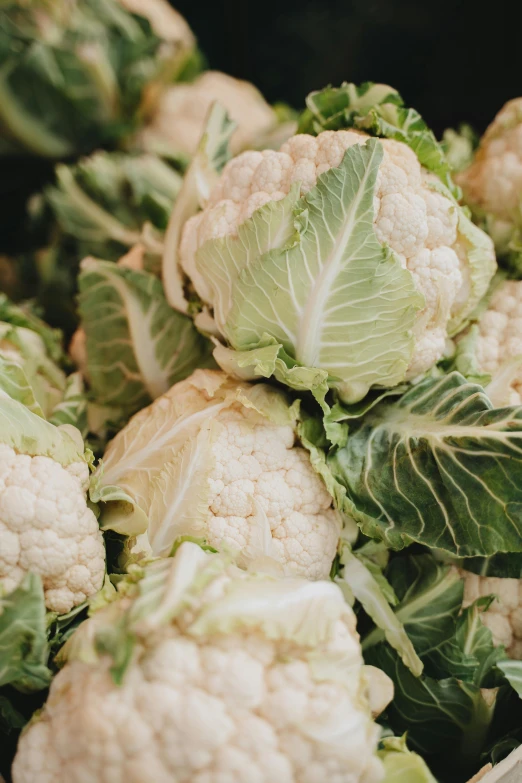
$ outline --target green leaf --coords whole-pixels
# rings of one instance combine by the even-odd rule
[[[295,211],[299,198],[299,187],[295,184],[286,197],[278,201],[272,201],[255,211],[251,218],[239,226],[237,235],[230,235],[206,242],[196,253],[196,267],[198,272],[212,289],[212,293],[208,300],[213,302],[213,313],[217,328],[227,336],[227,320],[234,303],[234,288],[243,271],[249,267],[256,259],[272,250],[287,246],[295,236]]]
[[[60,331],[49,326],[36,315],[31,308],[29,302],[22,306],[17,305],[10,301],[6,295],[0,292],[0,321],[8,323],[14,326],[24,327],[38,334],[43,341],[48,354],[51,359],[56,362],[62,361],[64,357],[62,343],[62,335]]]
[[[311,93],[307,99],[307,109],[302,116],[299,125],[299,132],[312,133],[316,135],[322,131],[355,128],[363,130],[371,135],[393,139],[407,144],[415,153],[423,166],[437,175],[451,190],[458,197],[460,191],[451,181],[450,168],[442,147],[437,141],[435,136],[415,109],[404,107],[403,99],[395,89],[387,85],[367,82],[359,86],[345,82],[338,88],[329,87],[321,91]]]
[[[166,301],[161,282],[151,274],[134,270],[108,262],[87,258],[82,262],[79,280],[80,293],[79,304],[81,323],[86,335],[87,369],[92,395],[98,404],[121,408],[129,415],[164,393],[175,383],[189,376],[196,367],[208,366],[212,363],[210,343],[198,333],[189,318],[172,309]]]
[[[403,625],[417,652],[421,657],[432,651],[451,638],[455,631],[455,625],[462,606],[463,594],[463,583],[458,574],[447,566],[438,562],[430,555],[394,557],[386,570],[386,576],[399,600],[399,604],[395,610],[397,620]],[[384,634],[380,628],[376,628],[363,638],[363,649],[367,650],[384,639]]]
[[[388,642],[398,653],[412,674],[417,677],[422,673],[423,665],[414,648],[403,625],[396,614],[390,606],[388,600],[390,596],[388,584],[383,586],[384,577],[376,578],[372,570],[345,546],[340,559],[343,566],[342,578],[348,585],[353,595],[361,604]]]
[[[204,131],[196,153],[184,177],[183,184],[170,217],[165,238],[162,267],[162,276],[167,300],[171,306],[184,313],[188,312],[189,304],[185,295],[183,273],[179,258],[179,247],[182,229],[187,220],[198,212],[206,203],[212,189],[217,182],[221,171],[230,156],[230,140],[236,126],[224,108],[219,103],[214,103],[208,114]]]
[[[27,722],[27,718],[15,708],[11,700],[5,695],[0,692],[0,733],[9,735],[14,730],[18,730],[24,727]]]
[[[175,72],[179,55],[179,43],[161,39],[145,18],[132,14],[115,0],[84,0],[72,3],[62,2],[21,4],[12,0],[6,0],[2,5],[2,23],[0,27],[0,50],[2,54],[2,66],[0,70],[0,122],[3,132],[0,141],[0,154],[28,154],[60,159],[74,157],[106,144],[113,144],[134,129],[147,93],[152,93]]]
[[[481,613],[487,610],[494,597],[485,598],[480,599],[464,610],[457,620],[455,633],[453,638],[430,653],[426,662],[428,673],[439,678],[453,676],[463,681],[472,683],[480,687],[493,687],[500,684],[498,675],[493,671],[496,666],[502,670],[502,659],[506,657],[502,647],[495,647],[491,632],[482,622]]]
[[[401,734],[407,731],[409,744],[429,763],[435,774],[446,776],[448,759],[452,759],[452,772],[460,780],[465,780],[478,768],[480,755],[491,723],[494,707],[494,698],[473,685],[451,678],[439,680],[425,676],[415,677],[404,665],[394,650],[384,644],[380,644],[366,651],[365,661],[380,668],[393,680],[395,688],[394,700],[387,709],[387,719],[394,732]]]
[[[116,152],[99,151],[73,165],[60,164],[56,168],[56,183],[46,189],[45,196],[61,229],[76,240],[79,259],[89,255],[116,260],[139,242],[148,253],[160,257],[162,250],[162,233],[166,228],[171,210],[182,183],[181,175],[159,158],[152,155],[133,155]]]
[[[27,692],[47,687],[51,678],[51,673],[47,666],[48,652],[46,614],[43,589],[40,577],[30,573],[24,577],[19,587],[9,594],[0,597],[0,685],[13,684],[20,690]]]
[[[232,294],[233,305],[227,320],[226,335],[234,350],[243,351],[262,348],[274,342],[281,345],[285,356],[313,376],[316,371],[326,371],[342,399],[350,403],[362,399],[373,384],[394,385],[402,380],[413,351],[412,328],[416,311],[423,306],[423,298],[416,291],[411,275],[389,249],[380,245],[373,230],[373,191],[383,152],[379,141],[370,140],[363,146],[355,145],[347,150],[340,166],[321,175],[315,187],[297,202],[294,212],[298,233],[292,246],[269,252],[258,258],[240,273]]]
[[[498,669],[502,672],[512,687],[522,699],[522,661],[514,660],[501,660],[496,664]]]
[[[65,424],[71,425],[75,427],[86,437],[88,428],[87,419],[87,399],[81,373],[77,372],[68,376],[65,389],[62,400],[55,406],[49,419],[51,423],[57,426]]]
[[[522,553],[501,553],[487,557],[467,558],[458,562],[458,565],[466,570],[482,576],[486,576],[506,578],[522,578]]]
[[[383,783],[437,783],[423,759],[418,755],[407,749],[405,735],[403,738],[393,737],[385,738],[382,742],[382,748],[378,754],[383,763],[385,770],[385,775]]]
[[[413,541],[448,552],[458,557],[493,555],[499,552],[517,552],[522,550],[522,408],[494,409],[481,387],[467,382],[459,373],[454,372],[441,378],[423,380],[394,404],[382,404],[370,412],[357,430],[351,434],[345,447],[329,455],[328,465],[334,477],[347,491],[346,510],[353,513],[366,534],[386,541],[391,548],[400,549]]]
[[[32,388],[23,369],[18,362],[6,360],[2,356],[0,350],[0,389],[7,394],[13,399],[25,405],[31,412],[40,417],[44,418],[44,414],[39,403],[36,399]]]
[[[84,462],[84,445],[79,431],[71,427],[56,427],[33,413],[21,403],[8,397],[0,395],[0,441],[10,446],[20,453],[32,456],[47,456],[66,466],[76,462]]]

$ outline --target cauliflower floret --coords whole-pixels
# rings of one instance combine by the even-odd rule
[[[13,783],[110,783],[117,780],[132,783],[264,783],[380,783],[385,773],[375,754],[380,730],[371,720],[371,692],[375,675],[370,667],[364,667],[353,614],[335,585],[249,575],[229,566],[224,571],[215,555],[209,562],[216,565],[210,586],[205,578],[205,563],[197,563],[199,583],[208,585],[199,594],[189,580],[191,609],[162,613],[162,605],[150,604],[144,622],[132,625],[137,640],[136,653],[127,668],[121,686],[115,685],[110,673],[111,657],[89,657],[90,664],[75,658],[75,646],[116,620],[119,605],[108,606],[85,624],[73,641],[71,659],[54,679],[44,711],[22,736],[13,768]],[[196,545],[184,543],[174,558],[159,564],[184,601],[184,588],[180,586]],[[272,617],[272,600],[279,609],[288,597],[287,612],[302,614],[298,637],[280,629],[282,623],[288,628],[288,618]],[[254,602],[230,612],[227,595],[240,596],[244,585]],[[307,643],[302,637],[304,625],[313,628],[326,617],[325,630]],[[375,685],[391,697],[388,678],[380,672]],[[213,629],[207,619],[223,611],[229,615]],[[156,568],[154,575],[157,595],[161,574]],[[139,598],[129,607],[139,616]]]
[[[228,380],[223,372],[198,370],[190,378],[175,385],[162,397],[136,415],[108,446],[100,479],[104,483],[122,485],[147,515],[150,523],[146,539],[139,539],[137,546],[149,546],[156,557],[168,554],[178,535],[196,535],[205,538],[215,549],[230,548],[244,565],[266,555],[280,562],[285,571],[316,579],[327,578],[336,552],[342,521],[322,480],[312,467],[308,454],[297,442],[294,421],[288,416],[288,424],[270,421],[270,404],[266,416],[246,404],[242,395],[271,393],[274,405],[288,404],[283,394],[262,385],[251,386]],[[210,425],[213,432],[203,450],[197,449],[198,438],[204,437]],[[166,475],[165,492],[158,488],[161,470]],[[194,460],[181,455],[193,445],[195,452]],[[169,467],[177,471],[172,478]],[[147,446],[140,447],[142,437]]]
[[[53,459],[43,456],[32,457],[16,453],[13,449],[5,445],[0,445],[0,586],[8,592],[16,588],[28,571],[39,574],[42,579],[47,609],[64,614],[99,590],[103,582],[105,567],[105,553],[102,536],[94,513],[88,508],[84,492],[86,464],[82,463],[79,471],[74,464],[66,469]]]
[[[485,132],[474,160],[469,168],[460,174],[458,180],[470,205],[482,215],[486,215],[488,228],[500,253],[505,252],[513,231],[522,226],[521,204],[522,200],[522,98],[517,98],[506,103]]]
[[[170,144],[173,148],[189,157],[193,156],[204,128],[206,117],[213,103],[217,101],[224,106],[238,126],[233,135],[231,143],[233,152],[237,152],[255,144],[256,139],[261,137],[277,125],[277,118],[275,112],[253,85],[246,81],[239,80],[218,71],[207,71],[190,84],[181,83],[168,88],[160,98],[157,110],[150,123],[140,134],[140,141],[147,149]]]
[[[504,388],[498,390],[500,404],[519,405],[522,401],[522,282],[512,281],[505,281],[494,292],[488,309],[481,317],[478,324],[479,332],[476,349],[476,353],[479,370],[492,376],[493,384],[498,379]],[[520,362],[515,361],[520,356]]]
[[[457,237],[458,209],[449,198],[435,190],[437,178],[422,168],[414,152],[403,143],[382,138],[384,155],[378,174],[374,197],[374,229],[380,242],[390,246],[400,258],[403,265],[414,273],[414,281],[426,300],[426,306],[418,315],[414,331],[415,349],[406,378],[411,379],[428,369],[444,355],[448,322],[469,295],[468,259]],[[333,167],[339,166],[347,149],[353,145],[366,143],[369,137],[363,131],[324,131],[316,137],[302,134],[290,138],[281,148],[280,152],[268,151],[241,154],[227,164],[209,199],[209,204],[200,217],[187,222],[184,228],[180,251],[181,265],[199,290],[200,296],[212,306],[211,292],[194,260],[198,250],[208,239],[226,234],[236,236],[240,225],[258,208],[269,201],[278,200],[287,195],[294,183],[300,183],[302,194],[308,192],[316,183],[319,176]],[[218,209],[219,205],[226,205],[226,220]],[[231,203],[237,204],[237,212],[233,212]]]
[[[505,647],[508,655],[513,659],[522,660],[522,580],[513,578],[482,577],[476,574],[459,569],[460,573],[464,580],[464,599],[463,604],[465,608],[481,597],[492,595],[497,596],[489,609],[481,614],[482,621],[491,630],[494,643]]]

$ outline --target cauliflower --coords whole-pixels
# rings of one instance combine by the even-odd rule
[[[513,251],[515,256],[520,253],[520,231],[522,227],[522,98],[517,98],[508,102],[497,115],[483,136],[473,162],[458,178],[466,199],[479,221],[483,222],[494,241],[499,255],[504,256]]]
[[[166,41],[177,44],[184,49],[192,49],[195,45],[195,38],[188,24],[181,14],[176,10],[165,0],[119,0],[121,5],[133,14],[141,15],[148,19],[155,34]]]
[[[414,152],[405,143],[388,139],[374,141],[364,132],[351,130],[325,131],[315,137],[304,133],[291,137],[279,150],[243,152],[227,164],[204,209],[185,223],[180,246],[180,264],[203,302],[213,311],[217,331],[239,352],[280,344],[279,360],[289,357],[302,366],[326,372],[347,402],[360,400],[372,386],[391,386],[427,371],[444,355],[448,336],[458,331],[471,306],[483,297],[496,265],[490,239],[472,225],[438,177],[423,168]]]
[[[93,480],[99,484],[97,498],[106,501],[101,525],[137,537],[135,549],[150,552],[155,556],[168,556],[177,538],[187,535],[201,537],[213,548],[234,550],[242,565],[267,556],[279,562],[285,571],[316,579],[327,578],[336,552],[341,525],[340,515],[332,507],[332,499],[320,477],[314,472],[307,451],[299,446],[296,435],[297,405],[290,406],[284,394],[264,385],[251,385],[234,381],[217,371],[197,370],[190,378],[177,384],[150,406],[140,411],[109,445],[103,459],[103,466]]]
[[[488,610],[481,614],[482,621],[492,632],[493,640],[496,645],[503,645],[510,658],[522,660],[522,580],[513,578],[485,577],[460,569],[458,570],[464,581],[464,598],[463,605],[465,609],[479,598],[495,594],[496,598]]]
[[[83,444],[79,432],[70,426],[55,427],[7,396],[0,397],[0,543],[0,590],[10,592],[18,586],[28,572],[40,575],[43,583],[46,607],[63,615],[101,589],[105,570],[105,553],[102,534],[94,514],[87,504],[86,491],[89,480],[89,468],[83,456]]]
[[[237,128],[232,137],[232,148],[235,153],[254,144],[256,140],[272,130],[278,123],[276,113],[254,86],[248,82],[236,79],[226,74],[215,71],[207,71],[190,84],[181,83],[170,87],[161,96],[157,110],[151,121],[141,132],[138,138],[139,145],[146,149],[161,151],[170,148],[177,153],[191,158],[196,151],[210,107],[215,101],[219,101],[229,112],[233,121],[237,122]]]
[[[493,294],[488,308],[481,316],[477,326],[478,332],[475,345],[477,366],[479,370],[492,376],[491,382],[486,389],[494,404],[500,407],[504,405],[520,405],[522,401],[522,282],[506,281],[498,286]]]
[[[371,720],[370,690],[375,670],[364,668],[354,615],[334,583],[284,579],[241,571],[217,555],[207,555],[193,543],[183,543],[173,559],[159,560],[147,567],[135,594],[131,593],[96,613],[70,640],[67,665],[56,675],[44,710],[22,735],[13,767],[13,783],[107,783],[114,781],[169,783],[314,783],[380,783],[385,773],[376,753],[380,729]],[[109,634],[117,627],[124,629],[111,646]]]

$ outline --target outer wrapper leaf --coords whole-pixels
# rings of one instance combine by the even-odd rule
[[[9,397],[4,392],[4,396],[0,395],[0,434],[1,442],[10,446],[20,453],[32,456],[47,456],[66,466],[76,462],[85,462],[83,441],[79,431],[73,427],[66,425],[62,427],[57,427],[33,413],[23,404]]]
[[[23,691],[28,692],[47,687],[51,679],[51,673],[47,666],[48,651],[46,613],[43,589],[40,577],[33,574],[27,573],[19,587],[8,595],[0,596],[0,687],[9,684]]]
[[[427,379],[415,386],[396,403],[377,407],[364,419],[359,429],[351,434],[345,447],[330,455],[327,465],[347,493],[346,509],[354,514],[365,533],[383,539],[393,548],[399,549],[414,541],[446,551],[458,557],[493,555],[499,552],[520,552],[522,548],[522,408],[494,408],[481,387],[467,382],[459,373],[454,372],[439,379]]]
[[[88,258],[82,262],[79,280],[81,324],[86,336],[87,372],[92,393],[98,404],[122,409],[126,417],[165,392],[175,383],[187,377],[195,368],[212,364],[210,343],[198,333],[189,318],[172,309],[167,303],[161,282],[151,274],[134,270],[108,262]]]
[[[395,89],[387,85],[368,82],[358,85],[344,82],[340,88],[329,87],[321,91],[311,93],[307,98],[307,109],[300,118],[299,131],[316,135],[324,130],[336,130],[350,128],[360,129],[372,135],[398,140],[408,145],[416,154],[421,164],[440,178],[458,198],[460,191],[451,180],[450,167],[445,157],[444,149],[437,141],[435,136],[415,109],[404,107],[403,99]]]
[[[407,732],[409,745],[426,760],[436,775],[444,779],[447,774],[448,759],[452,759],[452,773],[456,779],[467,780],[480,766],[480,753],[484,746],[493,715],[494,699],[474,685],[464,683],[454,678],[438,680],[426,676],[414,677],[391,648],[381,644],[367,651],[365,658],[367,662],[380,668],[393,680],[395,687],[394,700],[387,710],[387,718],[396,733]]]
[[[392,252],[379,244],[373,229],[373,191],[383,152],[380,143],[370,139],[364,146],[355,145],[347,150],[340,166],[321,175],[315,188],[297,202],[293,213],[299,233],[287,248],[270,251],[257,258],[240,272],[229,299],[233,302],[226,323],[225,335],[234,349],[240,352],[259,349],[275,343],[281,346],[278,356],[292,373],[306,372],[309,382],[319,373],[328,373],[330,386],[334,386],[345,401],[354,402],[363,398],[373,384],[393,386],[402,380],[413,351],[412,328],[416,311],[423,306],[423,297],[416,291],[412,277]],[[232,253],[224,264],[233,280],[238,273]],[[255,218],[250,221],[250,230],[255,232]],[[288,205],[279,201],[282,213]]]

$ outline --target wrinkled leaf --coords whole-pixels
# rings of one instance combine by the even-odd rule
[[[481,387],[467,382],[459,373],[454,372],[439,379],[427,379],[411,389],[396,403],[377,406],[363,421],[359,429],[351,434],[345,447],[330,455],[328,465],[335,479],[345,488],[347,495],[346,508],[353,513],[366,534],[385,540],[391,548],[399,549],[414,541],[443,550],[460,557],[491,555],[501,552],[522,551],[522,408],[494,409]]]

